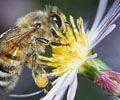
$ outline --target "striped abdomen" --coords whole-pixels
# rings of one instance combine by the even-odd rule
[[[18,79],[22,69],[22,65],[21,67],[20,62],[19,60],[15,60],[15,55],[12,59],[12,56],[4,54],[5,53],[0,53],[0,86],[3,90],[8,91],[13,89]]]
[[[8,91],[13,89],[18,79],[22,69],[22,67],[21,63],[24,59],[29,46],[28,41],[29,40],[27,34],[26,36],[27,32],[26,34],[21,34],[20,30],[16,29],[16,31],[14,30],[10,30],[5,33],[2,33],[5,35],[1,35],[0,38],[0,87],[4,88],[3,89],[3,90]]]

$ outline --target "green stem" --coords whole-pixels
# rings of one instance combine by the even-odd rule
[[[101,75],[102,74],[102,70],[111,70],[109,67],[98,58],[96,58],[90,61],[87,61],[83,66],[85,69],[85,71],[83,75],[88,77],[89,79],[94,80],[94,78],[95,78]]]

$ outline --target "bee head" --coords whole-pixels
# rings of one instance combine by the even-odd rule
[[[55,29],[61,32],[62,33],[66,31],[65,24],[63,24],[67,21],[66,20],[65,16],[60,9],[55,6],[49,6],[43,11],[39,10],[39,11],[32,12],[18,19],[16,23],[16,26],[20,28],[28,29],[32,27],[36,28],[37,30],[38,35],[45,37],[48,36],[48,37],[52,35],[50,34],[52,29]]]
[[[47,12],[49,19],[50,17],[50,22],[53,26],[54,28],[59,30],[63,32],[65,31],[65,26],[64,22],[66,22],[66,18],[62,11],[57,7],[55,6],[47,6],[46,8],[46,12]]]

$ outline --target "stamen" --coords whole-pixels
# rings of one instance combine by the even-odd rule
[[[83,19],[80,17],[81,18],[77,19],[77,26],[80,32],[82,32],[82,34],[85,34],[85,30],[83,24]]]
[[[76,27],[73,16],[70,16],[70,21],[73,28],[74,29],[76,29]]]

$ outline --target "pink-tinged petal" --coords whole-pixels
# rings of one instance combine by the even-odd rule
[[[76,93],[78,83],[77,78],[77,72],[73,81],[74,82],[70,84],[67,95],[67,100],[74,100]]]
[[[95,78],[95,83],[101,87],[103,89],[110,95],[116,96],[120,96],[120,73],[114,71],[110,71],[106,70],[107,71],[104,70],[102,75],[98,76],[100,77]]]

